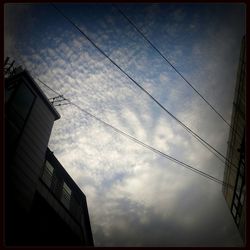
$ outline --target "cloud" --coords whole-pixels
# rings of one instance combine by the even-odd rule
[[[120,135],[72,106],[57,107],[62,119],[55,122],[49,146],[54,151],[55,155],[87,196],[90,217],[96,246],[233,246],[241,243],[232,219],[222,197],[220,186],[166,159]],[[46,23],[44,17],[37,15],[34,24],[43,23],[47,36],[42,32],[34,42],[35,46],[24,47],[25,40],[20,39],[20,53],[27,68],[36,76],[83,108],[123,131],[168,154],[216,177],[221,179],[223,175],[223,167],[219,168],[219,161],[161,109],[127,77],[122,73],[76,31],[62,26],[53,28],[53,34],[49,28],[50,23]],[[170,60],[183,71],[198,90],[228,118],[230,114],[235,72],[237,61],[237,52],[231,52],[237,45],[235,29],[225,28],[217,22],[206,22],[208,26],[201,34],[202,24],[200,14],[196,11],[190,20],[185,19],[189,15],[185,8],[168,9],[159,4],[145,5],[136,16],[133,11],[138,11],[138,6],[124,6],[135,21]],[[180,120],[221,151],[225,153],[228,129],[175,72],[129,25],[126,21],[106,7],[107,12],[101,14],[93,4],[88,8],[68,9],[72,16],[79,11],[92,13],[79,18],[75,17],[78,24],[108,55]],[[17,42],[17,31],[7,27],[6,38]],[[43,87],[49,98],[56,95]],[[167,21],[169,15],[162,16],[163,12],[171,13],[171,22]],[[185,31],[193,27],[192,37]],[[32,40],[32,33],[26,40]],[[4,47],[8,52],[11,46]],[[229,42],[224,44],[225,39]],[[218,31],[213,30],[218,27]]]
[[[209,197],[205,188],[200,191],[194,183],[190,189],[185,177],[184,183],[179,179],[175,182],[179,188],[179,194],[171,191],[176,190],[172,182],[168,179],[162,178],[162,172],[155,175],[155,169],[151,170],[151,176],[146,168],[144,174],[131,178],[120,184],[119,189],[113,188],[114,192],[107,195],[100,201],[103,213],[101,217],[95,218],[94,225],[96,220],[95,234],[102,240],[96,242],[97,246],[136,246],[143,242],[143,246],[163,246],[167,244],[169,246],[210,246],[231,245],[233,242],[229,236],[228,242],[223,242],[216,234],[222,235],[220,227],[215,227],[214,220],[220,219],[220,223],[226,225],[225,223],[231,214],[219,214],[218,203],[214,204],[214,200],[213,191]],[[236,230],[230,231],[230,227],[228,223],[223,229],[223,236],[229,235],[233,233],[235,238],[239,237]],[[184,194],[181,190],[182,185],[192,193],[190,195]],[[210,240],[205,241],[202,236],[210,233]],[[206,205],[205,199],[210,204],[209,208],[204,209]],[[114,224],[109,223],[109,219],[117,222]],[[156,177],[158,185],[152,186],[155,182]],[[202,228],[202,234],[196,230]],[[124,241],[124,233],[126,236],[126,241]],[[183,235],[177,232],[185,232]],[[128,185],[127,188],[122,185]],[[219,205],[225,205],[223,202]],[[195,202],[195,208],[193,207]]]

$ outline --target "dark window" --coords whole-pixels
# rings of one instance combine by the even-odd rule
[[[244,202],[245,198],[245,168],[244,159],[245,158],[241,158],[239,164],[239,170],[236,183],[236,187],[235,192],[233,198],[232,213],[237,226],[239,226],[239,224],[242,212]],[[242,157],[242,155],[240,156]]]
[[[63,186],[61,200],[64,205],[69,209],[70,207],[71,194],[71,190],[65,182],[64,181]]]
[[[52,183],[53,178],[54,168],[47,160],[45,163],[44,171],[42,177],[42,178],[46,185],[50,188]]]

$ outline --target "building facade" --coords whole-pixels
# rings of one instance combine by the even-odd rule
[[[245,110],[246,96],[245,98],[246,90],[246,68],[245,37],[243,37],[241,47],[237,76],[234,98],[232,114],[231,121],[231,127],[229,134],[227,154],[227,158],[230,163],[230,167],[225,166],[224,178],[224,182],[228,183],[234,187],[234,189],[225,186],[222,191],[228,206],[230,210],[234,220],[238,228],[243,240],[245,243],[246,225],[246,196],[245,163],[245,133],[246,123]]]
[[[5,181],[5,239],[6,245],[93,245],[93,241],[87,207],[86,198],[52,153],[48,148],[48,144],[54,121],[60,118],[59,114],[27,71],[22,71],[5,79]],[[51,171],[51,179],[49,179],[48,171]]]

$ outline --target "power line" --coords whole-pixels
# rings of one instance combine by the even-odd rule
[[[37,80],[49,89],[56,94],[58,95],[56,96],[60,96],[62,97],[64,96],[58,93],[58,92],[54,90],[42,81],[38,78],[37,79]]]
[[[234,167],[236,172],[237,167],[231,162],[221,153],[203,139],[197,134],[189,128],[177,118],[169,111],[158,101],[145,89],[127,73],[114,61],[100,48],[94,43],[92,39],[85,34],[77,25],[60,10],[55,4],[51,3],[51,4],[56,10],[59,13],[78,30],[95,48],[103,55],[113,64],[124,74],[138,87],[151,98],[154,102],[174,119],[185,129],[192,135],[204,146],[211,152],[219,159],[221,160],[221,158],[217,155],[220,155],[225,161],[226,162],[222,161],[227,165],[230,164]]]
[[[138,144],[162,156],[173,162],[186,168],[193,172],[194,172],[204,177],[224,186],[226,186],[229,188],[234,189],[234,186],[223,181],[198,169],[175,158],[151,146],[126,133],[110,124],[106,122],[94,115],[82,108],[81,107],[70,100],[64,97],[56,91],[52,90],[53,89],[40,80],[39,81],[51,90],[58,95],[59,95],[64,98],[65,101],[68,101],[68,103],[74,106],[84,113],[98,121],[107,127],[111,128],[112,129],[116,132],[128,138]]]
[[[233,133],[234,132],[239,136],[240,136],[238,132],[232,127],[220,113],[203,97],[199,92],[183,75],[158,49],[135,24],[117,5],[112,3],[113,6],[134,28],[152,47],[164,60],[168,63],[183,80],[195,91],[210,108],[232,129]]]

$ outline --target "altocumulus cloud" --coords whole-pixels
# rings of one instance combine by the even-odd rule
[[[238,246],[242,244],[221,192],[220,186],[173,163],[117,134],[71,106],[62,106],[59,111],[62,117],[54,126],[49,146],[66,169],[87,196],[88,206],[96,246]],[[33,5],[13,4],[5,6],[5,54],[16,58],[18,62],[24,64],[34,77],[42,80],[80,106],[115,126],[143,141],[218,178],[223,179],[223,167],[217,159],[186,132],[105,58],[68,23],[48,5]],[[232,107],[232,101],[241,37],[244,31],[244,11],[244,7],[240,5],[201,5],[147,4],[141,5],[121,4],[120,6],[161,50],[214,105],[229,121]],[[59,6],[115,61],[181,120],[216,148],[225,153],[228,129],[225,125],[178,76],[110,5],[93,4],[67,5]],[[20,19],[27,24],[25,30],[30,31],[19,37]],[[52,92],[41,86],[49,97],[55,96]]]

